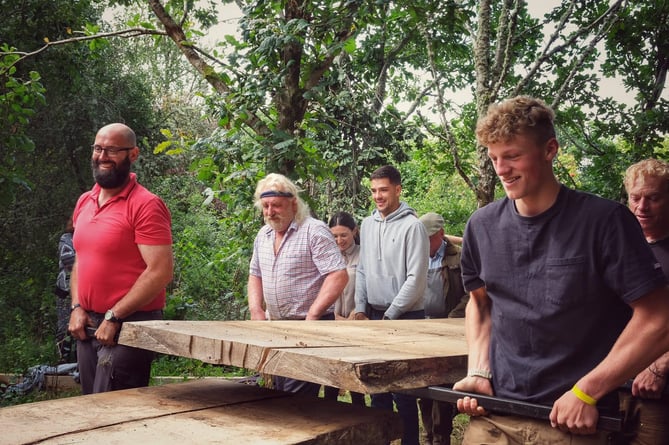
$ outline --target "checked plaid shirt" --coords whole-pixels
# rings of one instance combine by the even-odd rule
[[[266,225],[261,228],[255,240],[253,254],[250,264],[250,274],[261,278],[264,298],[270,319],[300,320],[305,318],[310,307],[317,297],[324,280],[329,273],[347,268],[344,259],[327,225],[321,221],[308,217],[299,225],[293,221],[290,225],[275,256],[273,246],[276,234],[270,226]],[[333,312],[331,307],[326,313]]]

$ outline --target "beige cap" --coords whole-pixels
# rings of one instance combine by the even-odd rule
[[[436,213],[432,212],[428,212],[419,218],[424,225],[426,229],[429,237],[437,232],[444,227],[444,220],[442,216]]]

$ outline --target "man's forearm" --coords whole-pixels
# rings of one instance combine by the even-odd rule
[[[669,312],[669,292],[663,288],[652,292],[631,304],[633,311],[632,317],[605,359],[591,371],[577,382],[578,387],[588,395],[597,400],[609,392],[621,386],[629,379],[635,376],[643,369],[652,364],[654,360],[663,355],[669,348],[669,327],[666,322],[666,316]]]
[[[114,304],[112,308],[116,317],[122,319],[134,313],[154,300],[164,289],[171,280],[173,276],[173,254],[171,245],[145,245],[141,244],[137,246],[146,266],[126,295]]]
[[[329,273],[323,283],[317,297],[312,304],[309,310],[306,318],[309,320],[319,319],[334,303],[341,294],[348,281],[348,275],[346,270],[343,269]]]
[[[249,274],[248,285],[247,287],[249,310],[252,320],[262,320],[266,319],[265,313],[263,305],[264,301],[262,286],[262,278]]]
[[[420,300],[424,297],[427,286],[427,280],[429,257],[429,243],[427,237],[423,237],[419,230],[416,234],[409,235],[415,244],[408,250],[406,261],[408,265],[405,279],[397,294],[394,298],[390,306],[386,311],[386,316],[391,319],[396,319],[416,307]]]
[[[413,275],[409,275],[397,294],[394,298],[390,306],[386,312],[387,316],[392,319],[396,319],[416,306],[416,303],[424,296],[427,282]]]
[[[146,269],[138,278],[126,295],[113,306],[114,313],[118,318],[122,319],[132,314],[153,301],[160,292],[164,289],[171,279],[171,274],[168,274],[164,271],[159,271]]]
[[[470,293],[470,299],[465,311],[466,315],[465,320],[465,331],[468,347],[468,368],[477,370],[494,371],[490,369],[489,355],[490,351],[491,324],[490,304],[490,300],[484,288],[480,288]]]
[[[665,352],[665,353],[656,359],[648,368],[651,368],[651,372],[657,373],[666,377],[669,376],[669,352]]]
[[[78,288],[77,281],[78,281],[77,274],[77,270],[78,268],[76,258],[70,275],[70,289],[71,303],[72,305],[79,304],[78,292]]]

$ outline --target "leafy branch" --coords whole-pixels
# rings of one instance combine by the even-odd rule
[[[4,75],[9,69],[29,58],[38,55],[43,52],[52,47],[80,42],[90,41],[102,38],[112,37],[131,38],[143,35],[167,35],[162,31],[137,27],[116,31],[68,38],[60,40],[52,41],[47,40],[45,44],[37,50],[29,52],[17,51],[0,51],[0,57],[11,56],[19,56],[16,60],[2,67],[0,71],[0,75]]]

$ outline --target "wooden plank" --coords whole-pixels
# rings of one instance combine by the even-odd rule
[[[271,351],[261,371],[268,374],[285,376],[364,393],[375,393],[439,385],[455,382],[464,376],[467,362],[466,356],[430,357],[380,349],[366,349],[358,353],[350,354],[350,347],[342,350],[330,348],[326,349],[291,350],[279,349]]]
[[[196,443],[248,444],[252,443],[275,444],[338,444],[383,443],[400,437],[399,422],[396,414],[352,405],[309,398],[223,380],[206,379],[182,383],[112,392],[33,403],[0,409],[3,444],[12,445],[35,443],[51,444],[72,443],[93,443],[102,441],[106,444],[151,443],[171,444]]]
[[[464,336],[464,323],[462,319],[431,319],[427,320],[341,321],[155,321],[124,323],[119,343],[169,354],[198,359],[209,363],[236,366],[271,374],[300,379],[360,392],[373,393],[452,383],[463,376],[466,365],[466,344]]]
[[[0,409],[0,416],[3,420],[3,432],[8,437],[28,438],[27,442],[80,430],[85,431],[89,429],[120,423],[136,419],[159,417],[180,412],[202,409],[229,404],[256,398],[267,398],[265,394],[254,395],[254,387],[239,384],[239,389],[224,393],[211,384],[217,380],[197,380],[183,385],[179,384],[159,386],[38,402]],[[277,396],[283,395],[277,392]]]

